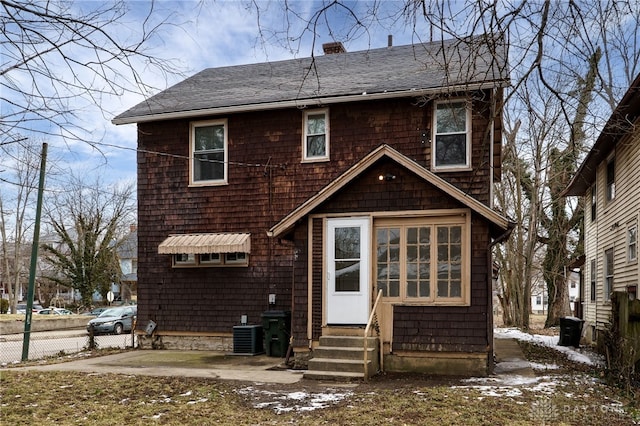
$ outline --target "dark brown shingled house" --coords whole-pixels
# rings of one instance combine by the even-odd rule
[[[492,246],[509,234],[510,222],[492,209],[492,183],[500,178],[502,88],[508,84],[505,46],[488,37],[348,52],[341,48],[313,58],[206,69],[115,117],[114,124],[138,123],[138,201],[139,205],[138,324],[144,346],[234,351],[245,328],[264,332],[266,349],[282,338],[281,330],[270,330],[269,320],[286,327],[287,356],[310,377],[367,377],[382,368],[389,371],[419,371],[447,374],[486,374],[492,367]],[[148,337],[143,331],[151,321],[157,326]]]

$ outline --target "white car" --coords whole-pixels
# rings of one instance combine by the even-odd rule
[[[71,311],[66,309],[50,307],[51,308],[48,308],[42,309],[37,312],[37,314],[42,315],[71,315],[74,313]]]

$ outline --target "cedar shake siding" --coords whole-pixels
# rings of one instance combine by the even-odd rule
[[[480,374],[488,372],[492,356],[491,245],[508,236],[513,224],[492,209],[492,183],[501,179],[502,91],[508,84],[505,41],[477,37],[265,63],[206,69],[150,98],[114,118],[116,124],[138,123],[138,331],[142,346],[231,350],[234,329],[245,315],[249,325],[261,324],[265,310],[290,311],[295,366],[314,368],[313,355],[321,358],[324,336],[361,335],[379,285],[387,292],[380,302],[376,326],[382,349],[380,356],[389,370]],[[239,234],[243,244],[231,247],[223,241],[230,236],[210,234]],[[224,161],[224,165],[192,165],[193,158]],[[195,259],[171,263],[176,252],[185,250]],[[233,262],[235,250],[249,251],[246,263]],[[143,335],[149,320],[157,325],[151,336]],[[354,258],[336,258],[338,251]],[[191,132],[199,137],[196,148]]]
[[[302,110],[292,109],[237,114],[221,117],[205,117],[201,119],[224,118],[228,121],[228,185],[189,187],[189,120],[139,123],[138,190],[140,224],[139,229],[139,292],[149,296],[148,302],[140,305],[139,315],[141,325],[153,319],[161,326],[160,331],[228,332],[239,323],[240,315],[248,315],[249,323],[260,323],[260,313],[269,309],[291,310],[292,264],[293,250],[267,238],[266,231],[276,222],[381,144],[389,145],[430,170],[430,138],[432,103],[417,106],[414,98],[364,102],[355,105],[334,104],[329,108],[330,138],[330,162],[302,163]],[[324,208],[324,213],[407,210],[460,207],[441,191],[435,191],[397,165],[382,163],[361,177]],[[202,232],[250,232],[252,248],[248,267],[226,268],[172,268],[170,256],[157,254],[158,245],[170,234],[184,234]],[[440,172],[441,177],[489,206],[490,169],[489,120],[478,112],[488,110],[489,92],[475,92],[473,96],[472,171]],[[389,185],[372,185],[381,171],[394,173],[398,178]],[[321,308],[313,316],[315,335],[321,316]],[[276,306],[267,304],[269,293],[276,293]],[[293,320],[307,315],[296,306]],[[294,268],[305,281],[304,264]]]

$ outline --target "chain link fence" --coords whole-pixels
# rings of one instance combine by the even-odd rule
[[[39,331],[30,333],[28,357],[29,361],[39,360],[54,357],[71,357],[80,353],[94,349],[119,348],[124,349],[137,347],[137,337],[134,333],[90,335],[85,328],[71,328],[69,329],[58,329],[51,331]],[[0,328],[0,366],[6,366],[20,363],[22,359],[25,332],[6,334]]]

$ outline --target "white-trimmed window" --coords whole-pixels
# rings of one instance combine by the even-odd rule
[[[174,268],[185,267],[213,267],[236,266],[248,266],[249,260],[249,253],[212,253],[190,254],[176,254],[172,255],[172,265]]]
[[[613,248],[606,250],[604,254],[604,300],[609,301],[611,297],[612,289],[613,291],[614,269],[614,252]]]
[[[635,224],[633,224],[628,227],[627,232],[627,259],[629,262],[633,262],[637,261],[638,257],[638,226]]]
[[[307,162],[320,161],[325,161],[329,159],[329,109],[316,109],[304,111],[303,148],[303,161]]]
[[[468,305],[470,300],[470,271],[469,225],[464,217],[457,218],[392,220],[388,219],[380,220],[375,222],[376,252],[376,287],[382,290],[384,298],[393,299],[406,303],[456,305]]]
[[[190,128],[190,185],[215,185],[227,183],[227,159],[228,155],[227,132],[227,120],[211,120],[213,121],[192,122]]]
[[[608,202],[614,200],[616,194],[615,193],[615,156],[614,156],[607,160],[606,173],[606,199]]]
[[[173,256],[174,264],[174,266],[192,266],[196,265],[196,256],[193,254],[189,254],[184,253],[180,254],[177,254]]]
[[[590,301],[594,302],[595,301],[596,301],[596,263],[595,259],[592,259],[590,263]]]
[[[470,103],[464,99],[456,99],[458,100],[436,101],[434,104],[433,125],[432,162],[433,169],[437,170],[470,168],[471,124],[471,112]]]
[[[592,222],[596,220],[597,210],[597,188],[595,183],[591,188],[591,193],[590,191],[591,199],[591,220]]]

